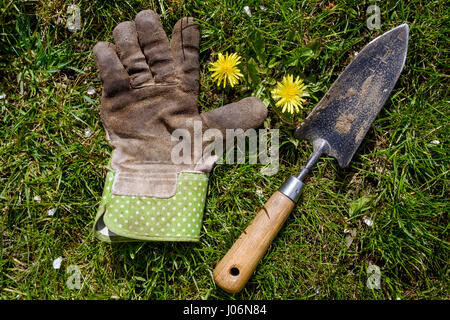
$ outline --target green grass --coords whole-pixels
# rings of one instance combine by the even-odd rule
[[[73,35],[65,27],[67,6],[72,2],[0,0],[0,93],[7,97],[0,100],[0,248],[0,298],[5,299],[395,299],[449,299],[448,170],[449,104],[448,100],[449,32],[447,4],[443,1],[380,1],[382,30],[368,30],[366,9],[373,2],[359,1],[340,1],[332,10],[327,1],[130,1],[113,2],[77,0],[82,12],[82,30]],[[147,243],[105,244],[94,239],[91,230],[98,203],[100,199],[110,151],[98,112],[101,88],[91,50],[98,40],[112,40],[112,29],[120,22],[133,19],[137,12],[148,7],[162,14],[163,27],[169,32],[178,19],[189,14],[197,19],[202,26],[200,106],[208,110],[250,95],[257,95],[267,103],[270,111],[266,127],[280,129],[280,171],[273,177],[262,176],[259,165],[217,165],[211,176],[200,243]],[[404,22],[410,25],[409,51],[405,67],[393,92],[348,168],[340,169],[333,158],[322,158],[309,177],[300,202],[263,259],[245,289],[240,294],[230,295],[215,286],[212,276],[213,268],[263,204],[290,174],[296,174],[311,153],[311,145],[292,139],[292,130],[325,93],[356,52],[376,36]],[[303,77],[312,95],[304,112],[287,124],[276,111],[269,90],[287,72]],[[217,52],[238,52],[243,58],[242,70],[247,79],[235,89],[223,91],[212,83],[207,66]],[[66,286],[68,265],[78,265],[83,278],[81,290],[71,290]],[[381,290],[366,288],[368,264],[377,264],[381,273]],[[343,229],[353,229],[357,233],[349,246]],[[52,261],[59,256],[64,257],[60,270],[53,269]],[[251,19],[241,10],[246,4],[253,10]],[[98,91],[93,97],[85,93],[91,85]],[[374,221],[372,227],[363,223],[364,216]],[[52,207],[57,209],[52,217],[46,213]],[[84,135],[87,129],[94,131],[91,136]]]

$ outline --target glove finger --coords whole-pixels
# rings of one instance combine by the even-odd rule
[[[172,55],[171,56],[169,41],[163,28],[158,15],[153,10],[145,10],[138,13],[135,20],[136,29],[141,47],[153,74],[156,82],[161,81],[174,74],[174,65]]]
[[[129,20],[118,24],[113,31],[113,35],[116,45],[119,57],[131,78],[131,85],[134,87],[138,86],[152,79],[152,75],[144,55],[141,50],[138,40],[135,24]]]
[[[200,34],[198,25],[194,23],[194,19],[191,17],[184,17],[175,24],[172,35],[171,44],[171,50],[176,64],[183,80],[185,88],[190,91],[198,92],[199,80],[199,50]]]
[[[244,131],[250,128],[255,128],[261,125],[267,117],[268,110],[261,100],[255,97],[249,97],[241,100],[201,114],[203,119],[209,128],[215,128],[220,130],[224,133],[226,133],[226,129],[235,129],[242,128]]]
[[[129,76],[119,59],[114,45],[108,42],[99,42],[94,46],[93,51],[100,78],[103,84],[103,88],[105,96],[112,96],[118,92],[128,90],[130,81]]]

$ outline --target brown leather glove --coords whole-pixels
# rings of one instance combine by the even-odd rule
[[[213,127],[223,132],[228,128],[240,128],[244,130],[261,125],[267,115],[267,109],[258,98],[248,98],[202,114],[198,112],[197,100],[199,85],[199,29],[192,18],[181,18],[174,27],[170,43],[163,29],[158,15],[149,9],[138,13],[134,22],[129,21],[121,23],[112,31],[116,45],[106,42],[98,42],[93,50],[103,87],[100,114],[113,150],[110,166],[102,202],[97,215],[95,226],[96,235],[104,241],[156,240],[195,241],[199,238],[204,201],[206,195],[207,177],[216,159],[203,159],[193,154],[192,163],[173,163],[172,150],[179,141],[171,136],[176,129],[186,129],[194,138],[194,123],[201,124],[202,132]]]

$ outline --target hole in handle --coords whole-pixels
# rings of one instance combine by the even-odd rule
[[[234,267],[232,267],[229,271],[232,276],[238,276],[240,272],[238,268]]]

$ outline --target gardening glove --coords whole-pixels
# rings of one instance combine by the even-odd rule
[[[106,241],[134,241],[138,240],[161,241],[198,241],[201,227],[209,173],[218,157],[211,155],[205,158],[194,144],[194,135],[201,135],[208,129],[214,128],[225,134],[226,129],[240,128],[244,130],[261,125],[267,115],[267,109],[259,99],[251,97],[202,114],[198,112],[197,100],[199,85],[199,29],[192,18],[183,18],[174,25],[171,41],[167,38],[157,14],[150,10],[139,12],[134,22],[127,21],[119,24],[113,31],[115,45],[107,42],[98,42],[93,50],[100,77],[103,84],[100,113],[108,140],[113,148],[103,195],[94,225],[94,232],[99,239]],[[189,150],[192,161],[181,162],[172,160],[172,149],[181,142],[172,135],[179,128],[190,134]],[[201,126],[200,134],[195,126]]]

